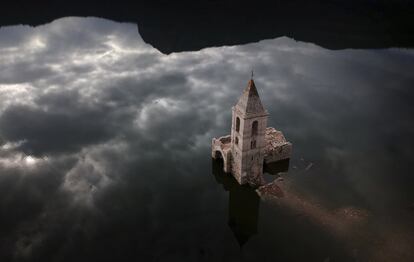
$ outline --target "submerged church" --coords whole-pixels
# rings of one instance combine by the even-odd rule
[[[215,159],[222,158],[224,164],[223,168],[225,172],[230,173],[235,177],[239,184],[249,184],[255,186],[263,185],[263,165],[290,158],[292,150],[292,144],[286,140],[281,131],[277,131],[275,128],[267,127],[267,120],[269,115],[263,106],[252,77],[248,83],[237,103],[232,109],[232,121],[231,134],[226,136],[212,139],[212,157]]]

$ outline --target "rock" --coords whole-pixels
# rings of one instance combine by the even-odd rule
[[[269,198],[280,198],[284,197],[284,194],[281,188],[277,185],[277,181],[275,180],[274,182],[266,184],[267,185],[262,186],[257,189],[257,193],[258,193],[260,197]]]

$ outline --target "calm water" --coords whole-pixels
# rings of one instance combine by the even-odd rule
[[[0,28],[0,258],[4,261],[183,261],[412,261],[414,237],[414,162],[414,123],[412,119],[414,111],[414,51],[405,49],[332,51],[288,38],[273,39],[242,46],[209,48],[200,51],[164,55],[142,41],[135,25],[118,23],[94,18],[65,18],[40,27],[15,26]],[[249,79],[252,67],[262,101],[270,114],[269,125],[281,130],[294,146],[294,152],[284,179],[290,194],[282,204],[260,200],[252,189],[241,187],[220,171],[220,163],[212,163],[210,150],[211,138],[228,134],[230,130],[231,110]]]

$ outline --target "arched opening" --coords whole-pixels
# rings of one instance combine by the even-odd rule
[[[236,117],[236,131],[239,132],[240,128],[240,121],[239,117]]]
[[[235,143],[237,146],[239,141],[238,137],[235,137]]]
[[[228,166],[229,161],[228,156],[229,155],[224,155],[224,153],[222,151],[218,150],[217,149],[214,153],[215,158],[214,161],[216,163],[215,165],[219,167],[226,172],[230,172],[230,168],[232,167]]]
[[[215,159],[219,159],[223,160],[223,156],[221,152],[219,151],[215,151]]]
[[[212,162],[213,167],[213,171],[215,174],[219,174],[223,172],[224,170],[224,161],[223,156],[221,152],[217,150],[217,151],[214,152],[214,158]]]
[[[254,121],[252,124],[252,136],[257,135],[258,133],[258,121]]]

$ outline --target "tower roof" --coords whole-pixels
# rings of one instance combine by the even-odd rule
[[[241,112],[247,114],[265,114],[267,113],[262,104],[256,87],[253,79],[249,79],[247,86],[244,90],[236,105]]]

